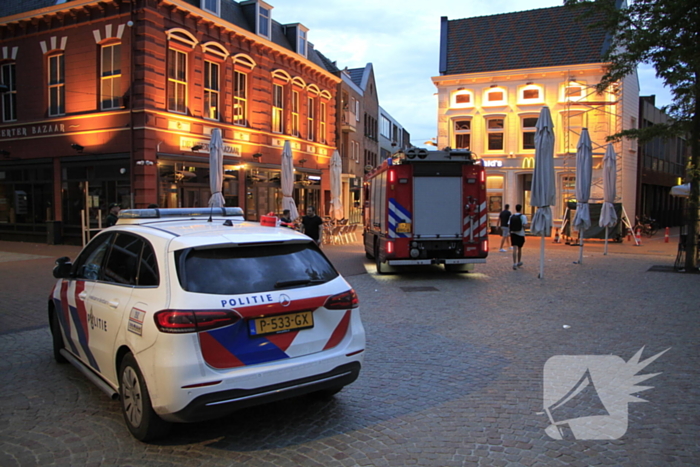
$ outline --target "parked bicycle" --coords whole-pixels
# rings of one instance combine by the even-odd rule
[[[643,216],[640,220],[639,216],[636,216],[636,222],[634,228],[635,232],[639,230],[641,234],[650,237],[654,236],[658,231],[659,227],[657,221],[647,216]]]

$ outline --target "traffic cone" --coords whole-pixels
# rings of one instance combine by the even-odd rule
[[[642,246],[641,234],[641,230],[639,229],[637,229],[635,233],[636,242],[636,246]]]
[[[553,243],[560,243],[560,239],[559,230],[557,227],[555,230],[555,234],[554,238]]]
[[[632,240],[631,235],[632,235],[632,231],[631,228],[628,228],[627,233],[627,240],[628,242]]]
[[[664,242],[667,243],[669,243],[669,239],[670,229],[669,227],[666,227],[665,230]]]

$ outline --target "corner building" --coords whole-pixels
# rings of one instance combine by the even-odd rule
[[[614,87],[598,94],[595,87],[604,73],[603,55],[610,42],[604,31],[587,27],[596,19],[579,21],[580,10],[564,6],[488,16],[453,20],[441,19],[440,75],[432,78],[438,92],[438,147],[467,148],[482,159],[487,169],[488,210],[492,225],[496,225],[498,214],[505,204],[522,204],[524,213],[531,217],[535,210],[529,205],[535,153],[534,134],[539,112],[544,105],[549,107],[553,118],[555,137],[554,159],[557,195],[557,204],[551,208],[558,228],[571,199],[575,198],[576,150],[582,129],[587,127],[593,143],[593,174],[590,203],[602,203],[602,161],[607,144],[605,138],[622,130],[637,127],[639,87],[636,71]],[[633,221],[636,210],[637,150],[636,141],[625,140],[614,145],[618,160],[617,198]]]
[[[208,146],[213,129],[221,129],[225,147],[223,192],[227,205],[243,207],[248,220],[257,220],[261,214],[281,210],[280,165],[284,141],[291,143],[296,175],[294,198],[301,210],[314,205],[322,212],[323,191],[329,189],[326,173],[335,146],[336,92],[340,79],[327,69],[309,40],[309,31],[302,23],[282,24],[274,21],[274,8],[261,0],[103,0],[97,1],[5,0],[0,7],[0,66],[2,73],[2,120],[0,124],[0,239],[44,241],[79,243],[84,230],[97,228],[109,205],[116,202],[124,208],[143,208],[154,202],[161,207],[207,206],[209,194]]]

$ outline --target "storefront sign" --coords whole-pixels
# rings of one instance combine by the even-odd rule
[[[0,138],[7,138],[24,137],[43,134],[48,134],[65,133],[65,124],[40,124],[38,125],[22,126],[10,128],[5,128],[0,130]]]
[[[485,160],[484,158],[483,163],[484,167],[503,167],[503,162],[500,160]]]
[[[199,153],[209,153],[209,148],[210,140],[202,140],[185,137],[180,137],[180,151],[192,151],[192,148],[198,145],[201,145],[201,149],[194,152]],[[240,145],[232,145],[225,142],[223,150],[225,156],[241,157],[242,150]]]

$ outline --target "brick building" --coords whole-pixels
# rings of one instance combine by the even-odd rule
[[[320,206],[329,187],[327,173],[329,160],[336,147],[336,92],[340,79],[309,43],[309,30],[300,23],[282,25],[274,20],[273,7],[261,0],[236,1],[230,0],[4,0],[0,6],[0,67],[2,74],[2,120],[0,124],[0,239],[43,240],[48,229],[50,241],[80,242],[82,226],[95,227],[111,202],[138,209],[155,202],[161,207],[206,206],[209,196],[208,142],[213,128],[221,129],[225,146],[225,204],[244,207],[247,219],[256,220],[263,213],[281,210],[280,165],[283,142],[291,142],[296,174],[294,197],[301,210],[310,205]]]

